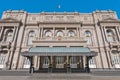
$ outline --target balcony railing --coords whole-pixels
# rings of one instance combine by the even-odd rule
[[[9,48],[11,43],[9,42],[7,42],[3,41],[5,42],[0,42],[0,47],[3,48],[1,47],[8,48]]]

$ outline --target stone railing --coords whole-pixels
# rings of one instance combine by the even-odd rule
[[[109,42],[110,49],[111,48],[116,47],[120,47],[120,43],[117,41],[113,41],[115,42]]]
[[[11,43],[9,42],[0,42],[0,47],[4,47],[9,48]]]

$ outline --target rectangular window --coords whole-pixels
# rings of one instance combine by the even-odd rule
[[[30,63],[29,59],[25,58],[24,59],[23,68],[30,68]]]
[[[7,54],[0,54],[0,68],[3,68],[5,63],[6,55]]]
[[[114,68],[120,68],[120,59],[118,54],[114,54],[112,57],[112,63]]]
[[[89,60],[89,67],[92,68],[96,68],[96,63],[95,58],[93,58]]]

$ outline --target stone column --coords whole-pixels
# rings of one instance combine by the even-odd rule
[[[66,61],[68,65],[69,63],[69,56],[67,56],[66,60],[68,61]]]
[[[36,69],[39,70],[39,56],[37,56],[36,65]]]
[[[86,66],[86,56],[83,56],[83,68],[87,67]]]
[[[38,55],[37,57],[37,65],[36,66],[38,70],[39,68],[39,60],[40,62],[39,58],[40,59]]]
[[[37,56],[35,56],[33,57],[34,61],[33,59],[34,64],[34,68],[37,68]]]

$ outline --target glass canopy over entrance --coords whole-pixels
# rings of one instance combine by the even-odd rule
[[[39,69],[41,72],[41,70],[45,71],[46,69],[46,72],[71,72],[83,70],[87,72],[89,72],[89,59],[97,55],[97,53],[95,52],[91,52],[89,48],[85,47],[33,47],[28,50],[30,51],[22,52],[21,55],[27,57],[30,61],[31,65],[30,63],[30,72],[31,72],[33,68],[34,70],[33,63],[34,65],[33,61],[35,55],[36,56],[40,58],[40,65]]]

